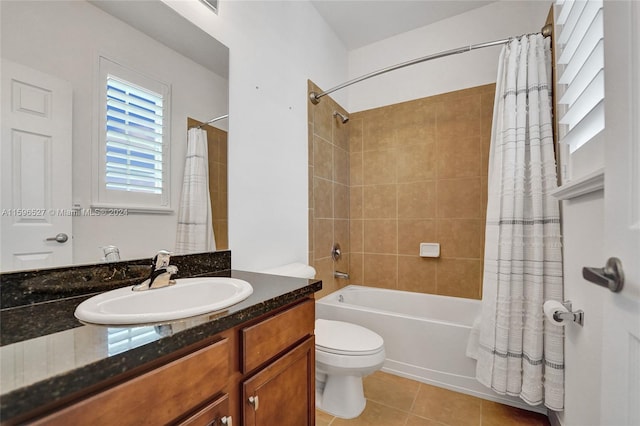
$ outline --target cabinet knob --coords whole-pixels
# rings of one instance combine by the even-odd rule
[[[232,416],[221,417],[221,424],[227,426],[233,426],[232,420]]]
[[[248,398],[248,402],[253,406],[254,411],[257,411],[259,407],[259,398],[256,394],[256,396],[252,396]]]

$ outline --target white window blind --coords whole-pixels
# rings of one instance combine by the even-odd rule
[[[94,155],[94,160],[98,173],[94,174],[94,194],[92,205],[99,207],[119,207],[126,208],[131,212],[170,212],[169,200],[170,180],[169,126],[170,120],[170,86],[130,68],[124,66],[104,57],[100,57],[99,70],[99,91],[100,95],[97,99],[99,115],[97,144]]]
[[[603,37],[603,0],[556,0],[556,63],[558,71],[558,94],[560,133],[560,141],[567,144],[572,153],[600,133],[604,128],[604,60]]]
[[[163,96],[135,86],[110,74],[107,78],[106,137],[106,177],[105,181],[107,189],[158,194],[162,194],[163,182],[162,168],[163,146]]]

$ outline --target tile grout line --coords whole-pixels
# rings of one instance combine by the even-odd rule
[[[410,414],[413,415],[413,411],[415,407],[416,402],[419,394],[422,387],[423,386],[421,382],[418,382],[418,387],[414,396],[412,403],[410,407]]]
[[[414,406],[416,401],[421,387],[421,383],[418,382],[418,386],[415,393],[413,400],[410,407],[409,406],[409,411],[407,417],[405,421],[405,426],[407,426],[409,422],[411,416],[414,416],[413,411]]]
[[[383,407],[388,408],[401,412],[401,413],[412,414],[410,411],[407,411],[397,407],[392,406],[376,400],[374,400],[367,398],[367,402],[371,402],[375,404],[379,405]]]

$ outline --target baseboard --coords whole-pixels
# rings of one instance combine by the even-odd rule
[[[563,424],[560,419],[559,413],[555,411],[549,410],[548,411],[548,418],[551,426],[563,426]]]

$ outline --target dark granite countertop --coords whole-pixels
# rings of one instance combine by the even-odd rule
[[[112,327],[80,323],[73,315],[76,306],[94,294],[83,294],[2,309],[0,351],[0,418],[3,422],[54,402],[82,392],[86,389],[205,339],[241,323],[252,319],[312,294],[322,288],[320,281],[228,270],[197,273],[193,275],[231,277],[246,280],[253,286],[253,294],[243,301],[223,311],[164,323],[132,327],[124,326]],[[112,342],[117,335],[121,335],[118,345]]]

